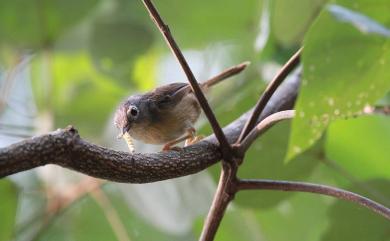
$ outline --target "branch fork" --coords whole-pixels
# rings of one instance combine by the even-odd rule
[[[270,101],[272,97],[284,80],[300,62],[300,56],[303,48],[299,49],[282,68],[268,86],[258,101],[255,107],[240,133],[234,144],[231,146],[228,141],[199,87],[195,78],[184,57],[170,32],[168,27],[163,21],[151,0],[143,0],[144,4],[153,20],[163,35],[168,45],[178,60],[189,81],[198,100],[210,123],[219,142],[219,146],[221,150],[223,159],[219,183],[209,212],[205,221],[201,235],[199,240],[204,241],[213,240],[228,205],[238,191],[243,190],[247,187],[248,183],[253,183],[248,185],[257,189],[265,189],[259,180],[238,180],[237,176],[238,166],[242,164],[244,159],[245,153],[257,137],[277,122],[287,119],[292,119],[295,115],[295,111],[289,110],[276,113],[267,117],[256,126],[261,115]],[[295,187],[305,187],[310,186],[312,192],[330,195],[347,200],[354,201],[373,210],[382,215],[390,219],[390,209],[365,198],[361,199],[357,198],[352,198],[358,195],[342,190],[338,189],[336,195],[330,187],[313,184],[306,184],[294,185],[297,183],[291,183],[280,181],[274,181],[271,189],[276,190],[284,190],[307,191],[306,189],[292,188]]]

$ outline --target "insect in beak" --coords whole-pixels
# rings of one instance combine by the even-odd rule
[[[130,125],[126,125],[126,126],[122,128],[122,133],[121,133],[116,137],[119,139],[121,139],[123,136],[124,135],[130,130]]]

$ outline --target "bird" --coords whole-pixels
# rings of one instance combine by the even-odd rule
[[[201,113],[201,109],[196,97],[189,83],[176,82],[161,86],[145,93],[132,95],[127,98],[118,106],[114,116],[114,124],[121,132],[118,137],[124,137],[128,144],[131,151],[132,151],[131,137],[147,144],[164,145],[163,151],[174,150],[178,148],[173,146],[185,140],[185,146],[192,144],[200,140],[201,136],[196,136],[196,132],[194,125],[198,119]],[[242,71],[250,62],[244,62],[242,64],[229,68],[217,76],[199,84],[202,92],[206,92],[212,86],[229,77]]]

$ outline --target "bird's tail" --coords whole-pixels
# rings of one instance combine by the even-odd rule
[[[200,85],[203,91],[207,91],[207,89],[216,84],[230,77],[239,73],[245,69],[250,63],[251,62],[247,61],[240,64],[229,68],[225,70],[220,74],[206,81],[201,83]]]

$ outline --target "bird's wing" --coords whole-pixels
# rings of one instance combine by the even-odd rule
[[[153,97],[155,102],[159,108],[164,108],[171,107],[178,103],[181,99],[191,91],[189,84],[185,83],[173,83],[171,84],[165,85],[157,88],[154,92],[155,94]]]

